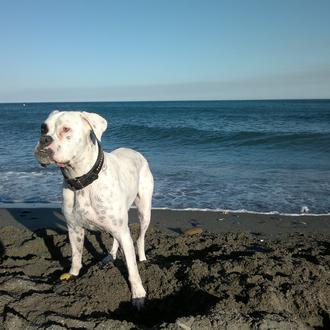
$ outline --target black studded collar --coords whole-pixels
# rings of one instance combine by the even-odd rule
[[[61,167],[61,171],[65,181],[69,187],[71,189],[75,191],[80,190],[84,188],[89,185],[97,179],[100,172],[102,168],[104,161],[104,153],[101,146],[100,142],[97,139],[98,149],[98,156],[96,161],[94,165],[91,170],[87,173],[79,177],[69,179],[62,168]]]

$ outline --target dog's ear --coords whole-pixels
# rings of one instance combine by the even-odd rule
[[[95,113],[81,112],[81,117],[82,115],[83,120],[85,120],[91,128],[95,134],[95,135],[99,141],[101,141],[101,137],[103,133],[107,128],[107,123],[106,119]]]
[[[48,118],[49,118],[59,113],[61,111],[57,110],[53,110],[48,116]]]

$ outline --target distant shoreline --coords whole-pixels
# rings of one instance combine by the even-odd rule
[[[87,101],[55,101],[57,100],[51,101],[26,101],[0,102],[1,105],[5,105],[8,104],[12,105],[21,104],[54,104],[54,103],[58,104],[83,103],[145,103],[162,102],[166,103],[193,102],[268,102],[299,101],[330,101],[330,97],[328,98],[287,98],[283,99],[279,98],[277,99],[225,99],[221,100],[211,99],[204,99],[188,100],[184,99],[174,100],[109,100]]]

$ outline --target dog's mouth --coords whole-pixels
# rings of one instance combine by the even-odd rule
[[[52,153],[49,149],[45,149],[43,148],[38,144],[36,148],[35,149],[35,156],[41,166],[45,167],[50,164],[52,163],[51,158],[52,155],[50,154]]]
[[[64,168],[68,166],[71,163],[68,161],[59,161],[55,159],[54,154],[53,152],[49,154],[49,159],[50,163],[52,163],[58,167],[60,168]]]
[[[35,156],[41,166],[45,167],[51,164],[53,164],[60,168],[64,168],[69,165],[69,161],[65,162],[59,161],[54,158],[54,151],[49,148],[44,148],[39,145],[38,144],[35,150]]]
[[[60,168],[64,168],[69,165],[69,162],[63,162],[65,163],[54,161],[56,160],[53,160],[54,164],[58,167]]]

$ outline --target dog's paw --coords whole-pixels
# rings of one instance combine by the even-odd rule
[[[103,265],[110,264],[108,263],[112,263],[116,260],[110,255],[108,255],[102,259],[101,262]]]
[[[60,278],[60,281],[67,281],[72,280],[76,278],[76,276],[69,273],[64,273],[60,276],[59,280]]]
[[[144,307],[145,301],[145,297],[141,297],[143,298],[133,298],[132,301],[133,307],[137,309],[139,311],[141,311]]]

